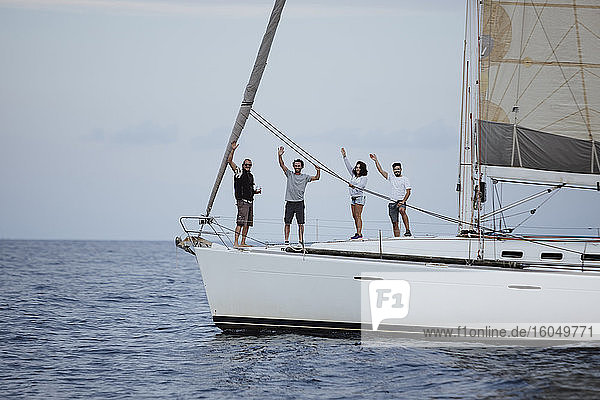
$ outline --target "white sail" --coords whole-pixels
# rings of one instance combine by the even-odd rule
[[[485,0],[482,6],[480,53],[479,111],[480,129],[480,159],[487,175],[496,179],[523,180],[552,183],[561,183],[587,187],[598,187],[600,181],[600,0],[535,0],[507,1]]]

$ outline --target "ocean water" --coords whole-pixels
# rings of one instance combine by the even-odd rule
[[[179,250],[169,242],[52,241],[4,241],[0,242],[0,398],[99,398],[183,398],[305,398],[309,399],[394,398],[469,398],[503,397],[526,398],[600,398],[600,351],[596,348],[420,348],[410,347],[376,348],[362,346],[357,338],[328,338],[286,333],[254,335],[224,334],[212,324],[200,274],[193,257]]]

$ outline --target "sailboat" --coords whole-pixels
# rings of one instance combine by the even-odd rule
[[[214,323],[223,330],[288,329],[396,332],[419,338],[424,329],[507,324],[526,326],[537,335],[543,326],[566,333],[565,326],[589,327],[581,337],[558,335],[573,340],[593,336],[592,326],[600,320],[600,237],[516,236],[509,227],[496,226],[496,216],[517,205],[558,190],[600,191],[600,6],[599,0],[516,0],[512,1],[468,0],[465,38],[458,183],[459,205],[456,236],[437,237],[381,238],[359,241],[316,242],[296,252],[281,244],[239,249],[226,244],[222,225],[210,214],[232,148],[227,147],[204,215],[179,219],[186,236],[176,239],[177,245],[196,256]],[[252,107],[286,0],[276,0],[228,144],[238,139],[249,116],[257,117]],[[540,185],[540,192],[504,207],[486,212],[487,191],[499,182]]]

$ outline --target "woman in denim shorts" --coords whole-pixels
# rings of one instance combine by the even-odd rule
[[[363,237],[362,232],[362,220],[361,216],[365,201],[365,195],[363,190],[366,186],[367,182],[367,169],[366,164],[362,161],[357,161],[355,166],[352,167],[346,156],[346,151],[342,146],[341,151],[342,157],[350,176],[349,192],[351,200],[351,210],[356,229],[356,234],[349,239],[360,239]]]

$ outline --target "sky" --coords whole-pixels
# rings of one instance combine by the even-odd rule
[[[178,217],[203,214],[272,6],[272,1],[34,0],[0,0],[0,239],[171,240],[182,232]],[[288,0],[253,108],[331,168],[346,176],[339,149],[345,147],[351,161],[364,160],[369,168],[369,189],[386,193],[386,184],[367,155],[375,152],[385,167],[399,160],[413,187],[411,204],[456,218],[461,76],[465,12],[464,0],[370,0],[302,1]],[[254,178],[264,191],[255,201],[255,226],[249,234],[267,240],[281,239],[285,180],[277,161],[278,140],[251,118],[242,134],[234,161],[252,158]],[[354,234],[346,185],[326,175],[307,187],[307,240],[342,238]],[[526,222],[533,229],[549,227],[579,234],[595,233],[600,224],[600,194],[575,190],[558,193]],[[385,201],[370,196],[363,212],[366,236],[391,235]],[[232,228],[235,209],[232,172],[227,172],[211,214]],[[457,228],[411,210],[410,214],[413,234],[454,233]],[[289,165],[296,155],[288,148],[283,158]],[[510,189],[503,187],[503,202],[512,199]],[[535,193],[540,188],[520,188],[517,193]],[[314,168],[308,164],[304,172],[314,174]],[[528,215],[515,217],[515,225]]]

